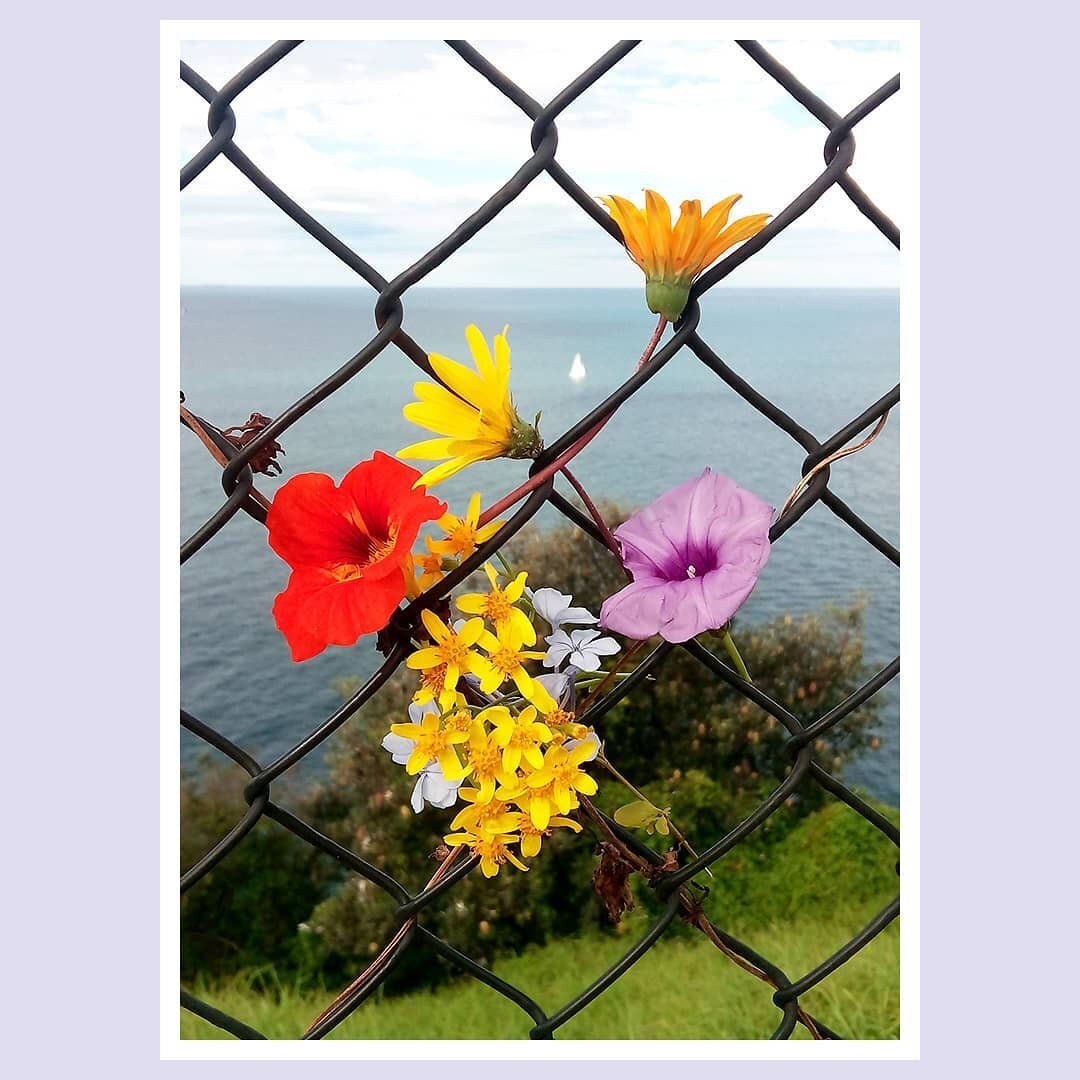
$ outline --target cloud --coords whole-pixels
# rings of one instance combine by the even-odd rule
[[[387,276],[397,274],[440,240],[504,183],[530,155],[528,118],[442,42],[305,42],[236,99],[237,143],[275,182]],[[710,202],[736,190],[744,192],[743,212],[778,211],[821,171],[825,131],[732,42],[643,42],[560,115],[558,159],[588,192],[637,195],[647,183],[678,200],[694,197]],[[349,284],[356,279],[221,157],[183,193],[181,205],[182,272],[185,283],[274,284]],[[440,285],[638,285],[641,279],[619,248],[543,175],[428,280]],[[835,190],[731,278],[734,285],[895,284],[899,277],[895,252]],[[897,50],[850,43],[783,41],[766,47],[838,111],[845,112],[896,72],[901,63]],[[547,101],[611,46],[606,40],[576,39],[570,41],[476,42],[476,48],[540,102]],[[859,124],[854,176],[886,210],[899,219],[905,154],[893,100]],[[181,54],[201,75],[220,87],[269,43],[193,42]],[[180,85],[181,157],[184,161],[206,141],[206,105],[190,88]]]

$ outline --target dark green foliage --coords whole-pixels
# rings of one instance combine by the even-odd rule
[[[303,945],[296,929],[323,895],[335,874],[333,862],[272,821],[263,818],[229,855],[181,898],[181,974],[188,979],[198,972],[226,973],[272,963],[280,971],[295,971],[302,965]],[[241,790],[250,777],[236,766],[216,763],[207,758],[199,764],[199,784],[181,776],[181,869],[186,870],[221,839],[247,811]],[[289,805],[302,815],[307,811],[304,798],[290,800]]]

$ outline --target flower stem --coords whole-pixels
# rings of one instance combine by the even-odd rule
[[[583,486],[569,469],[564,467],[561,471],[574,488],[584,504],[586,509],[601,533],[605,543],[621,564],[622,558],[618,544],[612,532],[603,517]]]
[[[721,634],[721,640],[728,655],[740,676],[745,681],[752,684],[753,680],[746,666],[728,629],[725,627]]]
[[[394,947],[404,936],[416,921],[416,915],[412,915],[406,920],[369,965],[335,1000],[308,1025],[305,1034],[309,1033],[326,1019],[338,1013],[354,999],[385,965],[386,959]],[[465,849],[461,846],[452,848],[429,880],[425,888],[429,888],[436,884],[452,867],[459,853]]]
[[[646,642],[638,641],[628,648],[619,659],[616,664],[600,681],[583,702],[579,704],[576,713],[578,717],[583,715],[602,691],[606,689],[609,684],[615,680],[623,667],[641,651]]]
[[[579,688],[597,685],[609,677],[608,672],[596,675],[589,675],[575,680],[575,685]],[[613,676],[616,680],[628,678],[633,673],[629,672],[618,672]]]
[[[518,502],[562,469],[582,451],[603,428],[615,413],[611,413],[596,424],[554,461],[483,512],[478,519],[478,527],[483,526]],[[636,366],[635,370],[639,370],[652,358],[667,322],[662,316],[657,327]]]
[[[789,496],[777,518],[777,522],[786,514],[802,491],[807,487],[818,472],[840,459],[855,453],[870,445],[882,431],[889,414],[887,410],[880,418],[869,436],[856,445],[839,450],[830,455],[821,461],[802,477]]]
[[[635,372],[639,370],[648,362],[656,348],[667,324],[666,318],[661,315],[657,326],[645,350],[636,365]]]

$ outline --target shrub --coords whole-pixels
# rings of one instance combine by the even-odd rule
[[[181,898],[181,976],[188,980],[198,973],[228,973],[257,966],[272,965],[281,972],[296,972],[304,965],[303,943],[298,939],[297,926],[326,893],[336,874],[332,861],[277,824],[264,818],[226,857]],[[206,756],[199,762],[198,781],[181,773],[181,870],[188,869],[232,828],[248,809],[241,792],[249,776],[235,765],[219,763]],[[294,796],[288,804],[303,816],[308,812],[305,796]]]

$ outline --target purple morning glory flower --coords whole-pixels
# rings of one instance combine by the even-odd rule
[[[706,468],[702,475],[671,490],[614,530],[622,548],[624,564],[634,577],[633,582],[603,602],[599,622],[603,628],[641,641],[658,634],[670,642],[684,642],[704,631],[724,626],[749,595],[770,553],[769,529],[774,509],[729,478]]]

